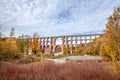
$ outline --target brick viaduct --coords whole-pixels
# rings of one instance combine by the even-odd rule
[[[57,40],[57,39],[61,39],[60,42],[61,40],[61,44],[58,45],[61,46],[61,51],[63,54],[63,48],[65,47],[69,47],[70,51],[71,54],[72,52],[72,47],[76,47],[80,45],[81,44],[85,44],[91,42],[96,38],[100,36],[102,34],[85,34],[83,35],[78,35],[64,36],[59,36],[47,37],[43,37],[39,38],[39,42],[40,48],[44,50],[44,51],[48,53],[53,52],[53,54],[56,50],[57,45],[58,47]]]
[[[44,52],[49,53],[54,53],[56,51],[56,47],[59,46],[61,47],[61,51],[63,54],[63,48],[65,47],[69,47],[70,51],[71,54],[73,52],[72,48],[73,50],[73,47],[77,47],[81,45],[79,44],[85,44],[93,41],[95,38],[99,37],[101,37],[99,36],[103,34],[84,34],[82,35],[76,35],[62,36],[58,36],[46,37],[42,37],[38,38],[37,39],[40,49],[42,49]],[[32,40],[37,38],[34,38],[30,38],[26,40],[30,41],[28,42],[34,41]],[[61,43],[59,44],[57,44],[57,39],[60,39]]]

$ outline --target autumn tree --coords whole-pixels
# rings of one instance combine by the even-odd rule
[[[19,53],[23,54],[25,50],[25,45],[26,47],[25,42],[23,36],[20,36],[17,40],[17,44]]]
[[[17,53],[17,48],[16,39],[13,37],[14,33],[14,28],[12,28],[10,32],[10,37],[4,38],[1,39],[0,42],[1,47],[0,48],[1,49],[0,52],[0,59],[3,60],[7,60],[15,58]]]
[[[0,28],[0,39],[2,36],[1,25]]]
[[[108,22],[106,26],[106,30],[104,36],[104,42],[101,47],[101,50],[106,50],[102,53],[106,54],[105,53],[109,55],[112,59],[112,61],[119,60],[120,60],[120,8],[116,8],[114,11],[113,15],[111,16],[110,17]]]
[[[84,47],[84,54],[91,55],[95,55],[96,54],[93,43],[88,43],[90,44],[86,44]]]
[[[80,44],[80,46],[76,47],[76,53],[79,55],[83,55],[84,53],[85,48],[84,50],[85,45],[84,44]]]
[[[28,54],[29,53],[29,49],[30,45],[29,47],[30,42],[30,40],[29,42],[30,36],[28,35],[21,35],[23,36],[19,36],[19,38],[17,40],[17,44],[19,53],[24,54]]]
[[[96,38],[93,40],[93,44],[94,48],[93,47],[94,53],[92,54],[99,55],[100,51],[100,49],[102,42],[103,35],[99,36],[101,37]]]
[[[39,37],[37,33],[34,33],[33,35],[33,39],[31,45],[32,50],[35,55],[40,49],[39,44],[39,40],[38,42]]]
[[[69,47],[65,46],[63,48],[63,54],[70,54],[70,50]]]

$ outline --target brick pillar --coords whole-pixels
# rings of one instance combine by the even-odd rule
[[[39,46],[41,49],[41,38],[39,38]]]
[[[46,49],[48,45],[48,38],[46,38]]]
[[[50,37],[50,44],[49,49],[50,47],[50,52],[54,51],[53,50],[53,37]]]
[[[43,38],[43,42],[42,49],[44,49],[45,43],[45,38]]]
[[[52,45],[52,41],[53,41],[51,36],[50,41],[50,48]]]
[[[68,37],[66,35],[66,45],[68,48]]]
[[[90,42],[92,42],[92,36],[90,34]]]
[[[82,44],[82,36],[80,36],[80,44]]]
[[[29,47],[30,49],[31,42],[31,38],[29,38]]]
[[[77,46],[77,35],[75,38],[75,46]]]
[[[77,35],[75,38],[75,52],[77,52],[77,43],[78,39],[77,41]]]
[[[62,40],[62,55],[64,52],[64,40],[65,42],[64,38],[65,39],[63,35]]]
[[[84,38],[85,41],[85,45],[87,42],[86,43],[87,40],[85,35],[85,40]]]
[[[70,54],[72,54],[72,50],[73,42],[73,37],[71,37],[71,45],[70,50]]]
[[[95,35],[94,35],[96,39],[97,37],[96,33]]]
[[[40,47],[39,44],[39,38],[36,38],[37,43],[38,47]]]
[[[55,52],[56,42],[56,37],[53,37],[53,52]]]

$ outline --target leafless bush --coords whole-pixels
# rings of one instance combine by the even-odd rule
[[[109,69],[102,65],[102,63],[99,64],[94,62],[85,62],[81,63],[75,62],[68,62],[64,64],[58,64],[51,62],[42,62],[40,63],[36,63],[36,64],[23,66],[15,64],[7,64],[9,63],[4,64],[0,64],[0,80],[119,80],[120,78],[118,73],[118,75],[111,71]]]

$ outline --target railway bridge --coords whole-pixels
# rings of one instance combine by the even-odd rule
[[[94,39],[101,36],[103,34],[84,34],[82,35],[76,35],[62,36],[58,36],[44,37],[39,38],[39,47],[47,53],[54,53],[56,51],[56,47],[59,46],[61,47],[61,51],[63,54],[63,48],[65,47],[69,47],[71,55],[73,52],[73,47],[77,47],[82,44],[86,44],[92,42],[93,42]],[[62,42],[59,44],[57,44],[58,39]]]
[[[37,43],[39,47],[43,52],[48,53],[55,53],[58,46],[62,49],[60,51],[62,54],[64,50],[64,46],[65,47],[69,48],[69,50],[72,55],[74,48],[78,47],[82,44],[85,44],[93,42],[94,39],[101,36],[103,34],[83,34],[81,35],[75,35],[61,36],[55,36],[47,37],[33,38],[28,38],[24,39],[28,41],[25,41],[29,43],[29,46],[33,41],[37,41]],[[57,43],[60,42],[59,44]]]

